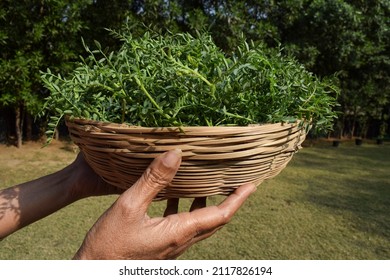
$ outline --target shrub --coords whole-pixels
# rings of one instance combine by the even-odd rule
[[[98,42],[94,51],[84,44],[89,56],[81,60],[70,76],[64,77],[48,70],[41,75],[45,85],[51,92],[44,106],[44,112],[50,113],[49,132],[50,136],[64,116],[83,118],[151,127],[168,126],[197,126],[242,125],[262,123],[288,122],[300,120],[304,120],[320,130],[330,129],[336,116],[333,108],[336,104],[337,87],[328,80],[321,80],[308,71],[292,57],[283,56],[280,49],[274,51],[244,40],[233,54],[226,54],[215,45],[210,35],[206,33],[198,33],[196,37],[186,33],[172,34],[162,34],[149,31],[139,38],[134,38],[129,31],[119,34],[111,30],[111,34],[122,41],[121,49],[106,54]]]

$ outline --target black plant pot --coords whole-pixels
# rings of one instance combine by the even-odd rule
[[[355,144],[359,146],[362,145],[363,141],[362,139],[358,138],[356,139],[355,140]]]
[[[340,144],[340,140],[334,140],[333,143],[333,147],[338,147]]]

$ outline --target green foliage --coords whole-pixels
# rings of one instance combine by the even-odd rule
[[[149,31],[139,38],[134,38],[130,31],[122,34],[111,32],[123,42],[120,50],[106,54],[99,43],[95,41],[96,51],[85,46],[90,56],[82,60],[70,76],[66,77],[48,72],[42,75],[44,83],[51,93],[46,102],[45,109],[51,113],[51,128],[55,127],[63,116],[77,117],[143,126],[189,126],[242,125],[303,120],[309,121],[320,129],[329,129],[336,114],[331,110],[335,104],[335,94],[338,90],[332,83],[318,79],[292,58],[282,56],[280,51],[271,51],[260,45],[248,44],[243,38],[238,47],[238,51],[228,56],[215,45],[210,35],[199,32],[195,38],[188,33],[164,34]]]
[[[76,3],[71,4],[72,1],[62,0],[20,2],[5,0],[0,4],[0,43],[1,47],[0,62],[2,64],[2,75],[5,81],[0,84],[8,89],[1,92],[12,93],[17,100],[20,91],[30,91],[31,94],[37,94],[31,91],[38,90],[41,83],[39,69],[46,69],[49,65],[54,69],[63,71],[71,69],[70,60],[77,58],[77,53],[75,53],[77,34],[83,26],[78,19],[79,14],[77,11],[81,5],[85,4],[86,0],[81,0]],[[24,79],[26,83],[32,84],[32,90],[28,86],[24,87],[19,80]]]
[[[292,4],[286,0],[278,4],[276,11],[285,10],[284,14],[280,13],[273,21],[278,27],[281,40],[286,49],[301,61],[308,69],[321,76],[325,76],[338,72],[341,93],[338,101],[341,105],[341,109],[344,114],[344,125],[351,130],[344,133],[355,134],[360,129],[354,129],[355,126],[366,127],[371,120],[383,120],[390,107],[389,75],[390,63],[389,55],[390,51],[390,35],[388,27],[390,23],[390,2],[386,0],[365,1],[323,0],[310,1],[302,0]]]
[[[124,22],[135,26],[132,30],[133,39],[144,35],[144,29],[137,24],[141,22],[148,26],[156,26],[169,30],[173,33],[188,32],[195,36],[197,30],[207,30],[212,37],[216,45],[227,53],[233,52],[238,53],[238,46],[242,46],[242,33],[248,41],[253,41],[258,45],[264,44],[272,48],[282,46],[281,52],[291,54],[310,71],[320,77],[331,76],[338,72],[340,91],[338,101],[346,118],[358,119],[362,114],[369,123],[373,119],[383,121],[390,108],[389,75],[390,59],[389,38],[390,2],[386,0],[364,1],[328,0],[270,1],[263,0],[233,1],[214,1],[152,0],[148,1],[132,0],[124,1],[120,0],[104,1],[80,0],[19,1],[3,0],[0,4],[0,80],[0,93],[1,105],[11,109],[22,106],[28,106],[27,111],[33,114],[37,104],[43,102],[48,92],[42,87],[39,70],[50,68],[53,73],[60,73],[64,76],[75,68],[73,62],[81,55],[86,58],[90,54],[84,50],[80,43],[80,36],[85,39],[86,44],[91,45],[95,39],[107,48],[104,52],[120,49],[121,44],[117,37],[107,36],[105,28],[122,31]],[[20,81],[22,68],[28,71],[24,82]],[[12,84],[12,77],[19,80],[18,84]],[[29,100],[36,100],[35,105],[30,106]],[[20,89],[20,83],[27,85]]]
[[[36,115],[41,109],[47,92],[43,87],[39,71],[50,67],[58,71],[68,72],[72,67],[72,60],[77,59],[78,55],[79,33],[82,28],[82,24],[80,20],[80,8],[91,0],[70,1],[66,0],[56,0],[42,1],[38,0],[28,1],[19,1],[1,0],[0,6],[0,107],[15,112],[22,111],[17,117],[15,130],[20,130],[18,137],[21,144],[21,137],[23,129],[24,115]]]

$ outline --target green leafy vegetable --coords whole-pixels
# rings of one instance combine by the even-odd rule
[[[106,54],[99,43],[95,41],[96,49],[92,50],[84,44],[89,56],[82,60],[69,77],[64,77],[49,70],[42,74],[42,79],[51,93],[45,103],[44,111],[51,115],[48,134],[50,134],[64,116],[83,118],[151,127],[172,126],[195,126],[246,125],[256,123],[269,123],[302,120],[308,121],[318,129],[330,129],[337,114],[332,110],[336,103],[335,96],[339,90],[330,82],[318,79],[293,58],[282,56],[280,50],[269,50],[260,45],[256,46],[243,40],[235,53],[226,54],[218,48],[208,34],[200,33],[195,37],[186,33],[162,35],[158,33],[146,32],[141,38],[134,38],[130,31],[122,34],[111,32],[124,42],[118,51]]]

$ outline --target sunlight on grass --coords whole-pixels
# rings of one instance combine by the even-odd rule
[[[336,149],[327,143],[318,143],[312,147],[302,149],[293,159],[283,172],[275,178],[263,183],[240,210],[230,223],[210,238],[199,243],[188,250],[181,258],[186,259],[390,259],[390,179],[388,175],[390,168],[390,144],[378,146],[370,143],[359,147],[346,142]],[[0,242],[0,259],[70,259],[79,246],[88,230],[96,220],[111,204],[117,196],[108,197],[90,198],[76,203],[54,214],[23,229]],[[58,149],[55,153],[36,148],[31,148],[22,153],[9,147],[2,147],[0,158],[0,184],[4,187],[58,170],[73,160],[76,154],[66,149]],[[155,202],[149,210],[150,216],[160,216],[164,210],[165,202]],[[212,197],[208,199],[208,204],[219,204],[225,197]],[[189,208],[191,200],[181,200],[180,208],[183,212]]]

